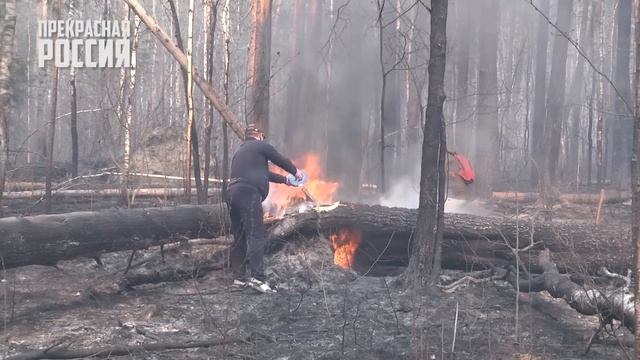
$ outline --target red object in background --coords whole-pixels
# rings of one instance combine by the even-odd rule
[[[464,183],[470,184],[474,182],[476,177],[475,172],[473,168],[469,159],[462,155],[457,153],[452,153],[452,155],[459,165],[461,169],[455,174],[462,178],[466,182]]]

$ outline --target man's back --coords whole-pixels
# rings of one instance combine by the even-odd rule
[[[297,170],[292,162],[277,152],[268,142],[248,138],[240,147],[236,152],[231,163],[231,178],[233,183],[250,185],[258,189],[263,199],[268,195],[269,189],[269,182],[270,176],[268,166],[269,161],[289,172],[295,174]]]

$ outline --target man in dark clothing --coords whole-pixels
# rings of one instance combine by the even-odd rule
[[[286,177],[269,171],[268,166],[269,161],[293,175],[297,180],[301,180],[303,176],[302,172],[295,167],[292,161],[277,152],[275,148],[264,141],[264,133],[256,125],[249,125],[245,131],[245,141],[236,152],[231,162],[231,179],[228,189],[228,199],[231,221],[231,228],[234,238],[230,253],[230,267],[235,278],[262,292],[274,292],[266,281],[264,269],[264,257],[265,235],[262,204],[269,192],[269,182],[281,183],[291,185],[293,183]],[[247,263],[250,269],[250,277],[246,282],[243,280]]]

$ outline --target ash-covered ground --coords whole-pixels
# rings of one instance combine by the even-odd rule
[[[473,284],[448,293],[435,289],[426,295],[416,297],[405,291],[396,277],[365,277],[335,266],[329,241],[322,238],[301,238],[268,257],[269,273],[280,289],[277,294],[258,294],[254,290],[231,287],[224,279],[224,271],[214,271],[198,279],[145,285],[123,291],[116,285],[131,253],[105,254],[102,258],[105,267],[98,267],[92,259],[82,259],[61,263],[58,268],[34,266],[5,270],[1,287],[3,328],[0,354],[5,357],[29,350],[47,348],[56,345],[73,349],[127,344],[131,345],[165,342],[188,342],[196,340],[242,338],[247,341],[211,347],[134,353],[110,357],[116,359],[453,359],[623,359],[626,348],[609,345],[593,345],[588,355],[584,355],[587,339],[598,326],[597,318],[579,315],[561,300],[554,300],[544,293],[520,295],[517,339],[515,325],[516,293],[510,285],[499,281]],[[166,252],[165,264],[187,265],[223,249],[221,245],[200,245],[189,247],[178,247]],[[151,269],[162,264],[159,250],[155,248],[138,254],[132,263]]]

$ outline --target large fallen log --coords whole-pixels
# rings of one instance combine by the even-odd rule
[[[521,261],[536,270],[542,270],[537,258],[540,249],[547,248],[551,250],[551,259],[558,263],[562,272],[583,272],[596,273],[602,266],[623,273],[632,267],[632,257],[630,231],[627,226],[595,225],[577,221],[534,222],[529,219],[516,220],[511,218],[478,216],[446,213],[444,222],[443,265],[450,268],[459,268],[467,270],[514,263],[516,248],[529,250],[518,252]],[[364,205],[350,205],[340,207],[332,211],[320,213],[305,213],[286,218],[274,225],[270,230],[273,247],[296,234],[312,235],[321,232],[326,235],[341,228],[358,229],[362,234],[362,242],[356,254],[356,262],[359,256],[368,267],[366,259],[388,262],[407,263],[418,210]]]
[[[218,236],[227,227],[228,221],[227,209],[223,204],[202,206],[187,206],[141,209],[115,209],[97,212],[77,212],[64,214],[0,218],[0,255],[1,265],[5,268],[35,264],[46,265],[54,265],[59,261],[83,256],[94,257],[103,252],[142,249],[187,238]]]
[[[52,265],[61,260],[84,256],[91,257],[104,252],[141,249],[194,237],[212,237],[222,233],[228,224],[228,215],[223,205],[209,205],[143,209],[114,210],[0,219],[0,255],[5,268],[34,264]],[[541,270],[536,257],[541,248],[550,248],[552,260],[560,264],[562,271],[596,273],[603,265],[614,271],[623,272],[633,267],[629,228],[603,225],[598,226],[574,221],[536,223],[526,220],[457,214],[446,214],[443,249],[443,263],[445,267],[471,270],[514,263],[514,250],[519,241],[519,249],[530,248],[519,253],[522,263]],[[348,205],[326,212],[309,212],[271,221],[268,227],[269,250],[276,251],[279,245],[300,234],[310,236],[320,233],[328,235],[342,228],[353,228],[361,231],[363,240],[355,255],[362,266],[370,266],[375,261],[381,264],[406,265],[417,214],[417,210],[364,205]]]
[[[602,196],[603,203],[619,203],[627,201],[631,199],[631,195],[629,191],[607,190],[602,193],[568,193],[560,194],[558,200],[562,203],[585,204],[598,204]],[[504,192],[493,192],[492,199],[496,201],[516,202],[526,203],[538,201],[539,194],[534,192],[526,192],[506,191]]]
[[[74,189],[72,190],[58,190],[53,192],[53,198],[57,199],[64,198],[97,198],[122,197],[122,189]],[[131,196],[138,197],[151,197],[172,198],[184,196],[184,188],[140,188],[138,189],[130,189]],[[39,199],[45,196],[45,190],[33,190],[29,191],[13,191],[3,193],[3,198],[8,199]],[[209,191],[209,196],[219,194],[219,190],[211,188]],[[196,194],[194,189],[191,194]]]

